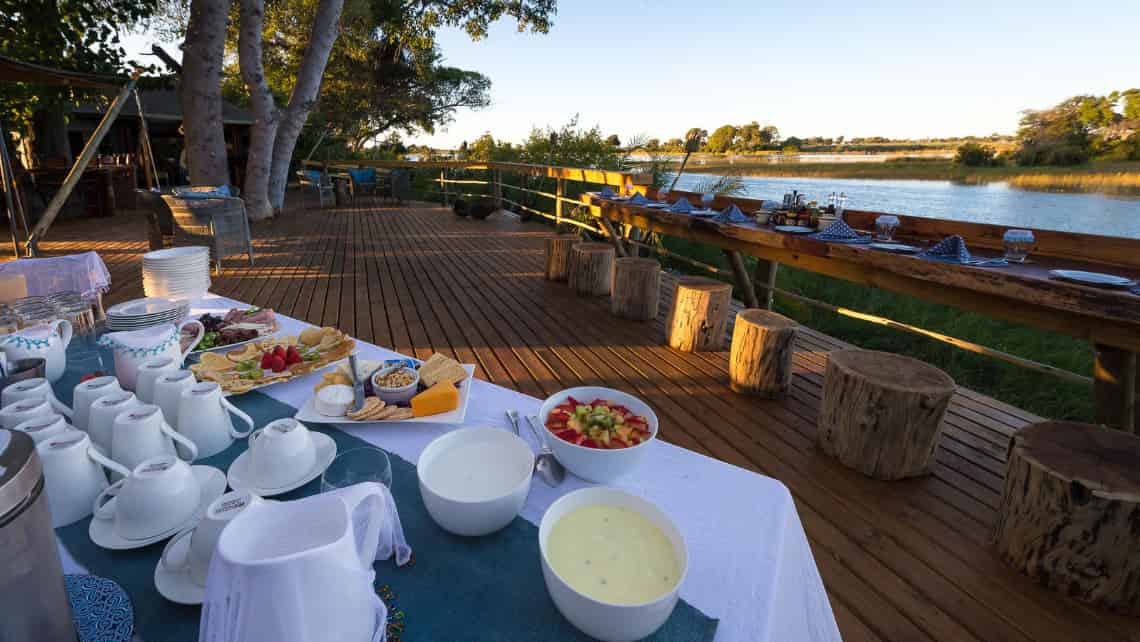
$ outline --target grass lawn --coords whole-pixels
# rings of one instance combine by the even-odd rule
[[[1091,387],[1067,382],[1051,376],[1027,370],[913,334],[845,317],[777,295],[776,310],[810,327],[863,348],[887,351],[910,356],[937,366],[952,376],[957,383],[1048,418],[1092,421],[1094,413]],[[787,267],[781,265],[777,282],[780,288],[835,305],[900,321],[1086,375],[1092,374],[1093,351],[1091,345],[1074,338],[1016,325],[915,298]],[[666,238],[663,245],[670,251],[728,269],[723,253],[718,249],[678,239]],[[663,258],[664,265],[680,271],[697,273],[696,268]]]

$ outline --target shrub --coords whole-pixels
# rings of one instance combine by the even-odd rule
[[[958,147],[954,162],[962,165],[974,167],[986,167],[996,165],[996,151],[993,147],[976,143],[964,143]]]

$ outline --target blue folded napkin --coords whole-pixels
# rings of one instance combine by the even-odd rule
[[[712,219],[719,223],[745,223],[753,221],[750,217],[743,213],[736,204],[731,204]]]
[[[636,193],[628,199],[628,203],[635,205],[645,205],[650,202],[645,196],[640,193]]]
[[[852,243],[870,243],[870,238],[861,235],[841,219],[833,222],[820,232],[810,235],[814,239],[831,242]]]
[[[693,211],[693,207],[686,197],[682,197],[668,208],[668,211],[676,213],[690,213]]]
[[[609,199],[613,199],[616,195],[610,188],[609,186],[604,186],[599,193],[599,197]]]
[[[1004,258],[988,259],[974,259],[968,249],[965,240],[959,235],[953,235],[943,239],[930,248],[920,253],[919,256],[937,260],[968,265],[986,267],[995,267],[1009,265]]]
[[[229,197],[232,195],[228,185],[221,185],[210,190],[187,188],[181,189],[177,188],[173,190],[174,194],[179,197],[186,199],[201,199]]]

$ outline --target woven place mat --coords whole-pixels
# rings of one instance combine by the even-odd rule
[[[378,590],[391,603],[391,593],[398,598],[399,606],[389,610],[400,618],[398,631],[389,631],[402,642],[476,639],[492,642],[586,641],[592,639],[574,629],[556,609],[547,592],[541,571],[536,526],[518,517],[504,530],[482,537],[469,538],[447,534],[432,521],[423,504],[414,465],[390,453],[393,475],[393,489],[406,537],[414,552],[414,563],[398,568],[392,559],[375,563]],[[95,546],[88,537],[89,518],[55,531],[73,557],[91,573],[113,579],[127,591],[134,608],[136,632],[145,641],[194,642],[198,639],[200,608],[173,604],[160,596],[154,586],[153,575],[165,542],[130,551],[109,551]],[[713,640],[718,622],[681,599],[664,627],[648,639],[657,642],[700,642]],[[292,417],[296,409],[256,391],[230,399],[261,426],[277,418]],[[310,423],[306,425],[333,438],[340,452],[370,444],[330,426]],[[239,440],[220,454],[195,462],[225,470],[247,446],[245,440]],[[67,404],[82,373],[69,372],[57,383],[56,393]],[[320,478],[275,499],[292,500],[319,492]]]

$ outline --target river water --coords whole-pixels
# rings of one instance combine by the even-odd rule
[[[1140,195],[1046,192],[1019,189],[1002,182],[973,185],[958,184],[950,181],[913,180],[843,179],[796,177],[742,177],[746,197],[780,200],[785,192],[796,190],[806,193],[809,199],[825,203],[830,192],[844,192],[848,195],[847,207],[853,209],[996,224],[1013,227],[1025,227],[1134,238],[1140,238]],[[678,182],[677,189],[684,189],[717,178],[710,174],[685,173]]]

